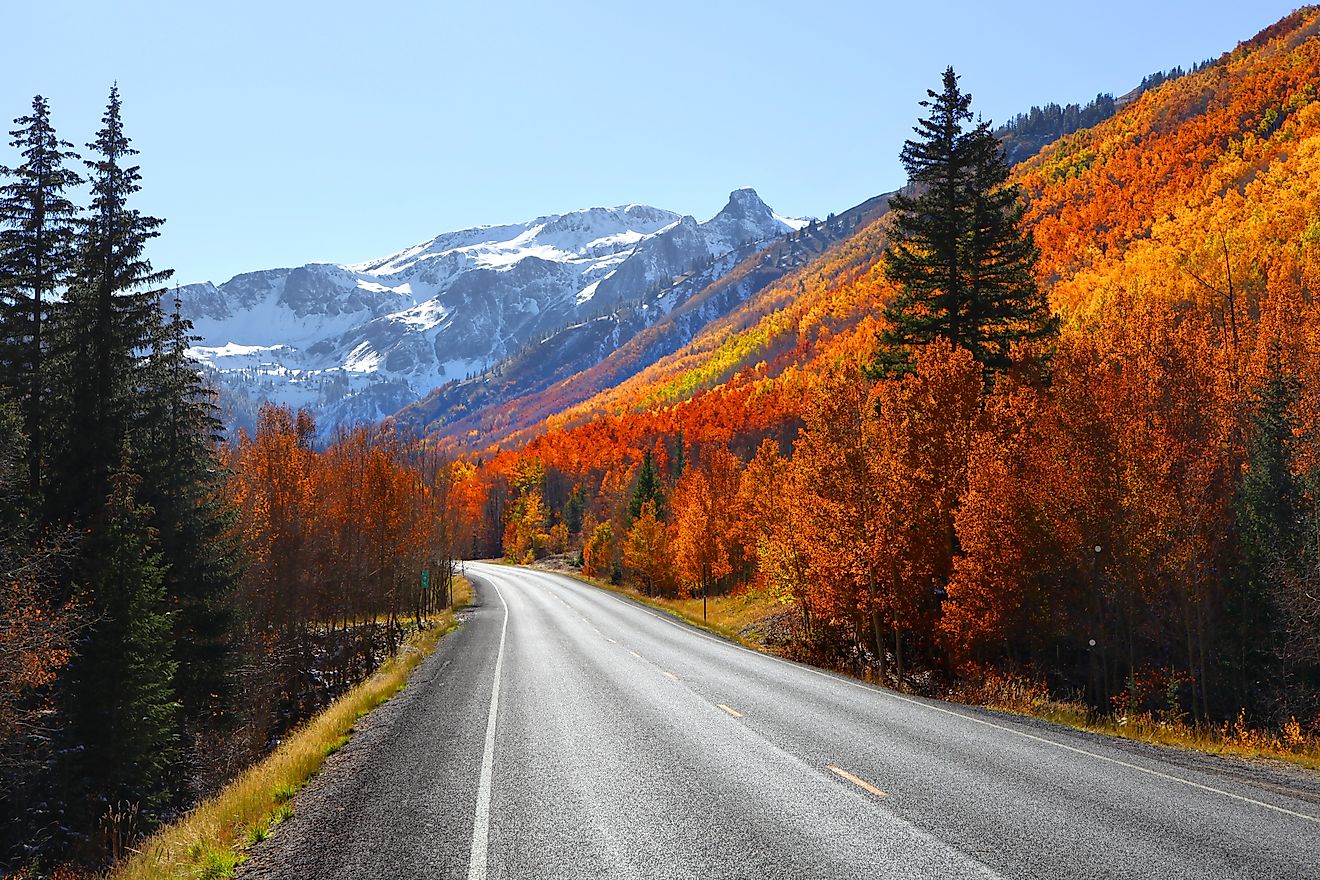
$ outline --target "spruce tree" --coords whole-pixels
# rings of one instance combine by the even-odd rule
[[[149,814],[157,813],[171,797],[168,769],[178,758],[178,708],[173,689],[177,670],[164,584],[167,565],[160,554],[150,505],[142,505],[140,470],[149,439],[153,353],[164,340],[159,286],[170,273],[154,271],[144,252],[163,221],[141,215],[129,202],[140,189],[140,169],[127,163],[135,153],[123,131],[118,90],[112,88],[102,127],[89,147],[90,207],[77,236],[75,273],[53,314],[51,363],[55,392],[51,394],[49,461],[53,462],[45,495],[48,521],[73,525],[85,534],[67,584],[94,621],[70,666],[64,709],[73,721],[69,731],[69,786],[65,793],[73,828],[89,829],[109,801],[137,802]]]
[[[656,512],[659,517],[663,498],[663,488],[661,484],[658,470],[655,466],[650,449],[644,451],[643,458],[630,499],[628,508],[629,522],[636,520],[640,515],[645,504],[652,501],[656,502]]]
[[[64,162],[77,158],[69,142],[59,139],[50,122],[48,102],[40,95],[33,98],[31,114],[16,119],[11,144],[23,158],[16,168],[0,167],[0,177],[7,179],[0,189],[0,383],[18,408],[27,440],[26,466],[27,490],[34,504],[40,497],[47,418],[46,411],[50,382],[46,361],[49,342],[44,336],[54,294],[62,288],[73,268],[74,240],[78,209],[65,193],[82,182]]]
[[[165,573],[165,588],[172,610],[178,672],[174,683],[191,731],[209,728],[222,721],[231,702],[231,612],[229,600],[237,581],[239,551],[232,527],[233,511],[224,504],[220,490],[223,475],[217,455],[223,428],[217,416],[214,391],[207,385],[187,351],[194,338],[176,293],[172,311],[148,363],[144,388],[145,412],[135,436],[135,464],[144,479],[139,494],[154,509]]]
[[[683,432],[680,427],[675,437],[674,448],[671,460],[671,482],[676,483],[682,477],[687,465],[687,446]]]
[[[141,417],[147,353],[155,348],[162,332],[159,285],[172,273],[154,270],[144,254],[147,242],[157,236],[162,220],[145,216],[129,206],[129,199],[140,190],[140,168],[125,164],[135,153],[123,131],[118,90],[113,88],[97,139],[87,147],[93,155],[87,162],[93,200],[78,237],[76,271],[52,324],[57,338],[53,353],[60,394],[52,400],[52,419],[57,424],[59,468],[52,475],[51,505],[54,518],[77,523],[90,517],[109,495],[109,478]]]
[[[1277,663],[1280,634],[1286,631],[1287,601],[1280,601],[1284,583],[1296,583],[1305,567],[1304,523],[1308,506],[1304,484],[1295,476],[1297,419],[1293,410],[1300,397],[1300,382],[1282,366],[1278,341],[1272,343],[1267,362],[1267,381],[1257,396],[1247,446],[1247,462],[1237,489],[1236,507],[1240,560],[1226,612],[1235,625],[1229,641],[1237,647],[1226,660],[1235,678],[1241,701],[1262,700],[1272,688],[1262,686],[1287,671]]]
[[[886,254],[886,274],[900,289],[884,310],[889,326],[881,335],[876,371],[882,374],[909,372],[911,348],[942,337],[970,351],[989,373],[1009,369],[1009,350],[1014,342],[1048,337],[1058,330],[1032,274],[1038,253],[1028,233],[1021,229],[1022,210],[1017,187],[1009,184],[1009,168],[988,122],[965,127],[972,120],[971,95],[962,92],[952,67],[943,75],[943,90],[920,104],[931,112],[915,126],[916,138],[906,141],[900,157],[915,192],[890,198],[893,217]]]
[[[177,666],[171,655],[171,623],[165,600],[163,563],[149,521],[151,511],[134,500],[139,478],[128,469],[126,450],[123,465],[111,475],[109,497],[92,521],[85,549],[85,584],[98,617],[74,664],[73,740],[83,746],[77,762],[78,776],[89,790],[70,807],[92,807],[84,821],[98,818],[108,804],[136,803],[148,819],[156,819],[172,800],[171,771],[178,761],[178,706],[172,689]]]

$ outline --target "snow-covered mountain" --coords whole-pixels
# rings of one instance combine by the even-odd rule
[[[473,374],[564,326],[615,309],[620,303],[653,299],[678,276],[719,266],[721,257],[752,242],[768,240],[805,226],[806,221],[777,216],[751,189],[739,189],[717,215],[706,222],[644,205],[587,209],[511,225],[482,227],[449,233],[384,258],[358,264],[318,264],[245,273],[217,286],[208,282],[180,288],[184,312],[201,338],[191,352],[217,379],[231,424],[250,424],[257,405],[266,400],[312,408],[327,431],[337,424],[380,419],[447,382]]]

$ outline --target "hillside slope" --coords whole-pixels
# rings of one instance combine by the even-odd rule
[[[681,276],[651,299],[629,303],[613,311],[568,326],[527,347],[475,377],[446,384],[417,403],[404,408],[395,418],[431,435],[460,443],[496,444],[597,393],[618,384],[677,350],[758,292],[808,266],[856,230],[873,222],[887,210],[888,195],[882,195],[769,243],[751,243],[704,268]]]
[[[1315,288],[1320,278],[1320,109],[1315,86],[1320,80],[1320,24],[1313,8],[1293,14],[1207,66],[1144,92],[1103,123],[1063,138],[1015,170],[1029,204],[1027,219],[1044,253],[1039,272],[1054,305],[1071,329],[1093,327],[1125,297],[1215,311],[1227,326],[1259,319],[1268,292],[1293,297]],[[712,394],[734,400],[750,394],[795,394],[805,376],[836,360],[868,356],[887,287],[878,263],[884,246],[882,221],[859,231],[812,264],[761,291],[701,332],[688,344],[630,378],[560,412],[521,434],[523,440],[608,417],[612,422],[638,418],[638,433],[687,421],[675,408],[704,412],[722,409],[718,402],[699,399]]]

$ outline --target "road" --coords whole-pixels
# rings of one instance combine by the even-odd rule
[[[478,601],[400,695],[363,720],[353,740],[297,798],[294,817],[253,851],[239,878],[824,878],[1320,878],[1320,774],[1142,746],[977,709],[902,695],[744,649],[638,604],[556,574],[469,562]]]

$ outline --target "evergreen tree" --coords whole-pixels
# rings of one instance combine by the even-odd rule
[[[887,276],[901,288],[884,310],[889,326],[881,336],[876,368],[880,374],[909,372],[911,348],[942,337],[970,351],[989,373],[1009,368],[1009,349],[1014,342],[1051,336],[1058,326],[1032,276],[1038,252],[1020,225],[1022,214],[1017,187],[1009,185],[1009,169],[988,123],[964,127],[972,119],[971,96],[960,91],[957,76],[951,67],[944,72],[942,92],[928,91],[929,99],[920,103],[931,111],[915,128],[917,138],[906,141],[900,157],[916,193],[890,198],[894,214],[886,257]]]
[[[177,669],[165,588],[166,562],[160,554],[151,505],[143,505],[140,474],[160,437],[151,434],[159,361],[151,356],[165,344],[159,286],[170,273],[154,271],[144,252],[163,221],[142,215],[129,204],[140,188],[140,169],[126,163],[135,153],[123,131],[118,90],[112,89],[100,131],[89,147],[90,208],[77,233],[75,272],[52,318],[51,372],[56,392],[51,394],[48,460],[59,465],[50,469],[45,497],[47,521],[73,525],[85,534],[67,584],[94,620],[70,666],[64,704],[70,723],[69,784],[64,793],[72,828],[90,829],[107,802],[136,802],[148,816],[157,815],[171,797],[169,768],[178,761],[178,706],[174,692]]]
[[[586,502],[585,492],[580,484],[576,484],[570,492],[564,506],[563,520],[567,529],[570,534],[576,534],[581,531]]]
[[[52,355],[61,392],[52,402],[52,417],[58,433],[60,469],[52,476],[51,502],[54,518],[78,523],[89,518],[109,494],[109,478],[141,417],[146,355],[156,347],[162,335],[159,285],[171,274],[154,270],[144,254],[146,243],[156,236],[163,222],[129,207],[128,200],[141,189],[139,168],[124,163],[135,154],[123,132],[117,87],[111,91],[101,130],[89,148],[94,156],[85,162],[90,172],[92,206],[79,234],[76,272],[52,325],[58,338]]]
[[[11,144],[24,160],[17,168],[0,167],[0,176],[8,180],[0,189],[0,383],[20,411],[27,440],[27,490],[34,504],[40,496],[46,422],[46,401],[50,383],[45,361],[49,342],[43,337],[55,293],[64,285],[72,269],[75,228],[78,209],[64,193],[82,182],[64,163],[76,157],[71,144],[58,138],[50,122],[48,104],[40,94],[33,99],[31,114],[16,119]]]
[[[643,454],[643,458],[629,502],[628,511],[630,522],[636,520],[641,514],[644,505],[649,502],[655,502],[657,516],[659,516],[663,502],[663,488],[661,484],[658,470],[655,466],[651,452],[648,448]]]
[[[687,465],[687,447],[683,432],[680,427],[675,438],[674,451],[671,457],[671,481],[675,483],[682,477]]]
[[[208,728],[223,719],[231,702],[231,613],[228,600],[237,583],[239,550],[232,527],[233,512],[224,503],[220,492],[223,475],[216,455],[223,428],[217,415],[214,392],[205,382],[187,351],[194,338],[176,293],[171,315],[146,366],[144,419],[136,432],[135,451],[136,467],[144,475],[140,496],[155,509],[165,575],[165,588],[172,608],[178,673],[174,684],[190,729]]]
[[[1310,508],[1305,487],[1295,474],[1297,421],[1294,411],[1300,395],[1300,382],[1283,368],[1277,340],[1268,355],[1268,378],[1257,398],[1247,450],[1247,464],[1238,486],[1236,510],[1240,550],[1240,568],[1227,611],[1235,630],[1230,641],[1238,647],[1227,660],[1232,667],[1241,700],[1259,700],[1288,688],[1289,664],[1277,662],[1290,656],[1284,635],[1291,626],[1292,603],[1288,594],[1307,576],[1308,558],[1306,522]]]
[[[109,498],[94,519],[87,539],[85,584],[98,618],[74,663],[73,739],[84,747],[77,764],[79,778],[88,785],[88,794],[71,802],[74,811],[90,806],[93,810],[84,820],[98,818],[107,805],[122,802],[138,804],[148,818],[158,817],[171,798],[170,772],[178,760],[177,705],[172,690],[177,667],[171,656],[171,623],[165,601],[163,563],[148,521],[152,511],[134,501],[138,478],[127,469],[126,463],[112,475]]]

